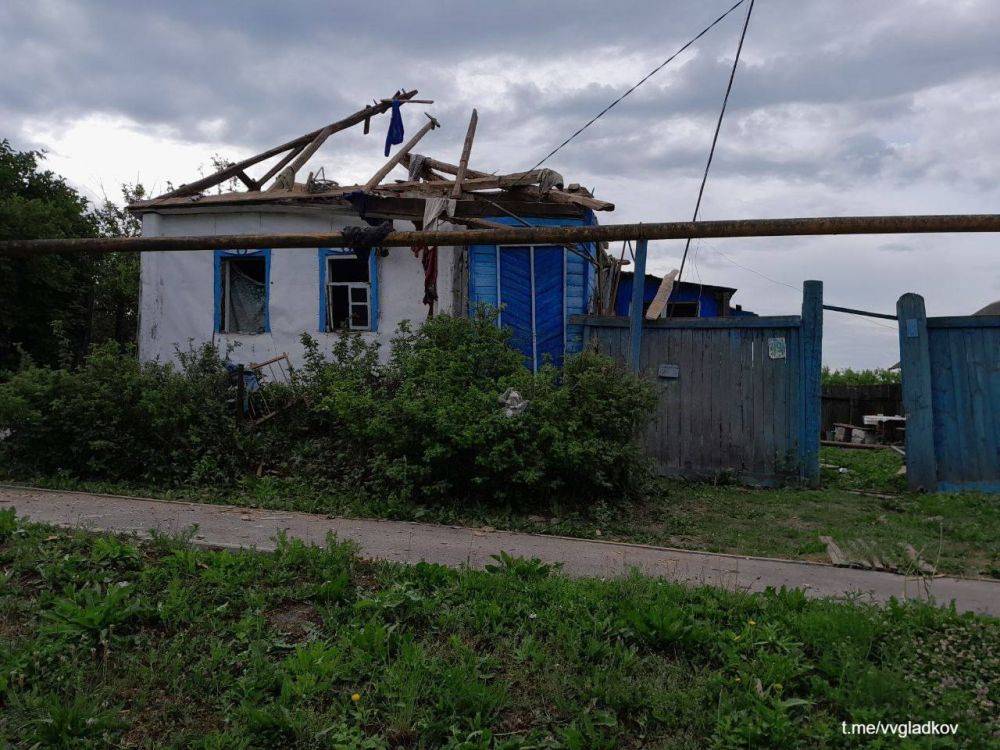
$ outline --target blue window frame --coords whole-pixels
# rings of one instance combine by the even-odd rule
[[[269,307],[271,252],[269,248],[259,250],[215,250],[214,257],[214,329],[217,333],[239,333],[250,334],[270,332]],[[238,330],[231,320],[227,320],[226,307],[230,300],[231,287],[226,284],[227,277],[231,278],[234,267],[250,259],[263,259],[263,273],[259,274],[259,267],[251,270],[259,277],[254,280],[263,284],[262,320],[254,326],[254,330]],[[230,261],[235,262],[230,267]]]
[[[363,331],[378,331],[379,314],[378,253],[374,248],[368,251],[345,248],[318,248],[319,282],[318,331],[346,330]],[[367,252],[366,274],[358,272],[358,264],[348,262],[361,260]],[[344,266],[348,273],[339,274],[337,263],[348,261]]]

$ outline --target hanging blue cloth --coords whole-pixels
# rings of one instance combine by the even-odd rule
[[[404,134],[404,127],[400,109],[400,102],[397,98],[393,98],[391,119],[385,142],[384,156],[388,157],[390,152],[391,145],[403,143]]]

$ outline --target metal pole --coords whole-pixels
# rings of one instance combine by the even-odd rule
[[[1000,214],[961,214],[957,215],[931,215],[787,218],[629,224],[570,227],[515,227],[488,229],[421,232],[396,230],[380,241],[380,247],[409,247],[413,245],[461,246],[476,244],[557,244],[631,240],[780,236],[978,232],[1000,232]],[[339,232],[326,233],[303,233],[121,238],[16,240],[0,241],[0,257],[30,256],[51,253],[91,252],[195,251],[217,249],[340,247],[351,246],[353,241]]]
[[[644,315],[643,305],[644,299],[644,286],[647,250],[647,240],[639,240],[636,246],[635,264],[630,311],[630,336],[631,358],[630,362],[633,372],[638,374],[640,370],[642,327]]]

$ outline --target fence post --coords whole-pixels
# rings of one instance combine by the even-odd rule
[[[643,309],[647,244],[647,240],[638,240],[636,244],[635,264],[630,312],[630,328],[631,366],[634,373],[638,374],[640,370],[641,344],[644,313]]]
[[[937,470],[934,444],[932,390],[929,345],[924,299],[919,295],[907,292],[897,301],[897,310],[902,378],[902,397],[906,426],[905,432],[907,481],[910,488],[933,491],[937,484]]]
[[[819,486],[819,455],[822,407],[822,388],[821,379],[822,365],[823,285],[821,281],[810,280],[804,282],[801,322],[802,347],[803,418],[800,439],[801,470],[803,479],[811,486]]]

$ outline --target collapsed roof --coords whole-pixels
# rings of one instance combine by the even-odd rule
[[[481,217],[499,215],[582,215],[586,210],[611,211],[615,205],[598,199],[578,184],[565,184],[561,175],[547,168],[501,175],[468,166],[478,118],[474,109],[457,165],[412,152],[414,147],[427,133],[441,125],[428,114],[428,121],[364,184],[343,186],[325,178],[323,170],[308,172],[304,182],[297,179],[308,161],[332,134],[361,124],[368,135],[372,118],[391,110],[394,104],[430,104],[434,101],[415,99],[416,91],[397,91],[393,96],[373,103],[346,117],[236,163],[228,164],[210,176],[182,185],[152,199],[128,206],[136,213],[198,206],[319,205],[364,206],[364,215],[373,218],[399,218],[420,221],[425,198],[444,197],[456,199],[454,217],[448,220],[474,227],[499,226]],[[203,192],[230,180],[242,182],[246,190],[207,195]],[[258,179],[250,176],[246,170],[280,156]],[[407,180],[383,181],[397,166],[408,170]]]

